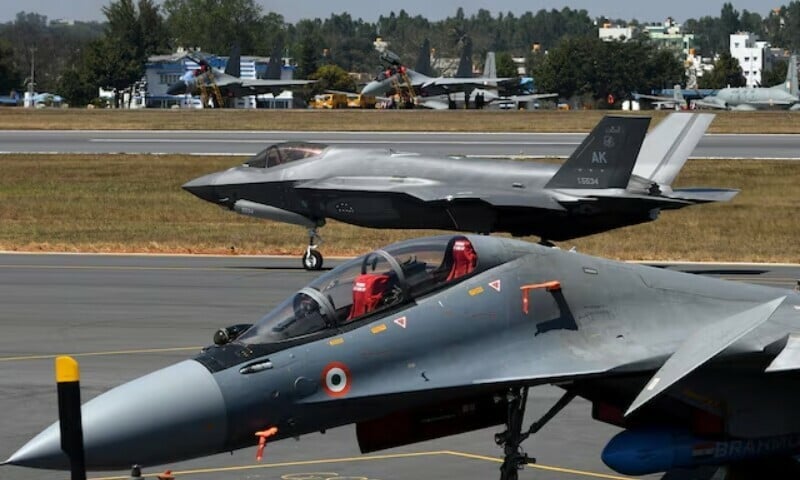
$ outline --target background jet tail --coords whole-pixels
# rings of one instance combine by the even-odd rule
[[[606,116],[600,122],[584,140],[574,153],[570,156],[546,185],[546,188],[593,189],[626,188],[649,125],[650,117]]]
[[[663,186],[671,185],[709,126],[714,118],[713,114],[675,113],[669,115],[663,120],[649,133],[645,139],[633,169],[633,181],[644,181],[649,184],[656,183]]]
[[[271,80],[280,80],[281,78],[283,47],[282,42],[278,41],[274,47],[267,66],[266,79]]]
[[[240,48],[238,44],[234,44],[231,48],[231,51],[224,73],[231,76],[236,77],[240,77],[241,64],[240,53]]]
[[[786,87],[791,95],[798,96],[798,75],[797,56],[793,54],[790,58],[787,70]]]
[[[497,78],[495,52],[487,52],[484,68],[482,75],[485,78]]]

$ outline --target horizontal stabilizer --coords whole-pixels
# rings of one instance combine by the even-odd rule
[[[769,319],[786,297],[784,296],[731,316],[702,328],[696,332],[681,345],[655,374],[636,398],[626,412],[625,416],[629,415],[730,346]]]
[[[689,201],[696,203],[717,202],[725,202],[730,200],[738,194],[740,190],[732,189],[702,188],[687,188],[685,189],[675,189],[667,196],[671,198]]]
[[[789,335],[787,342],[783,349],[765,370],[767,372],[777,372],[793,370],[800,370],[800,334],[794,333]]]

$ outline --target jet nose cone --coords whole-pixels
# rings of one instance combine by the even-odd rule
[[[196,178],[186,183],[182,187],[183,189],[202,199],[212,203],[218,203],[219,199],[215,186],[220,174],[215,173]]]
[[[216,453],[222,450],[227,436],[227,414],[221,390],[210,372],[197,361],[188,360],[155,372],[113,389],[86,403],[82,408],[83,429],[87,469],[98,470],[128,469],[134,464],[157,465]],[[57,421],[8,458],[7,463],[28,467],[52,469],[69,469],[68,459],[60,450],[59,425]]]
[[[185,94],[187,90],[185,81],[179,81],[174,83],[169,86],[166,93],[169,95],[181,95]]]
[[[377,81],[371,81],[363,87],[362,92],[361,90],[361,95],[377,96],[383,93],[382,88],[382,83]]]

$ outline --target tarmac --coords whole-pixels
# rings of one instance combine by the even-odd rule
[[[289,141],[303,141],[371,148],[390,148],[395,150],[431,154],[485,156],[568,157],[587,135],[580,133],[399,132],[317,132],[263,131],[126,131],[8,130],[0,132],[0,153],[144,153],[163,154],[174,153],[200,155],[231,155],[250,156],[275,143]],[[800,155],[800,135],[768,134],[708,134],[703,137],[692,154],[693,158],[799,159]]]
[[[210,342],[216,328],[239,323],[252,323],[317,275],[300,269],[300,259],[289,257],[89,255],[75,254],[1,254],[0,259],[0,397],[0,459],[5,458],[57,418],[53,360],[56,354],[73,354],[81,364],[83,401],[124,382],[191,356]],[[178,478],[197,479],[368,480],[471,479],[498,478],[500,449],[494,445],[493,435],[502,428],[493,428],[364,456],[359,454],[352,425],[300,438],[268,444],[263,462],[255,462],[255,448],[145,470],[145,475],[171,469]],[[590,419],[590,404],[578,398],[525,445],[527,452],[541,462],[522,471],[520,479],[624,478],[603,466],[599,452],[618,429]],[[682,264],[666,266],[785,288],[792,288],[800,272],[800,266]],[[531,391],[526,424],[531,422],[555,402],[562,392],[554,387],[538,387]],[[5,480],[64,480],[69,474],[3,466],[0,475]],[[128,478],[127,472],[90,472],[90,479]],[[163,443],[180,442],[181,438],[165,438]]]

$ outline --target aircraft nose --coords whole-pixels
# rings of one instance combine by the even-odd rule
[[[185,94],[187,90],[187,86],[185,82],[181,80],[174,83],[169,86],[166,93],[169,95],[181,95]]]
[[[212,173],[189,181],[182,186],[183,189],[202,199],[215,204],[220,200],[216,190],[216,183],[220,176],[220,173]]]
[[[381,90],[382,85],[381,82],[375,81],[371,81],[362,88],[361,94],[371,96],[377,96],[383,93]]]
[[[226,408],[221,390],[211,373],[195,360],[187,360],[155,372],[110,390],[82,406],[83,429],[87,469],[98,470],[128,469],[135,464],[150,466],[216,453],[222,450],[228,430]],[[34,438],[12,455],[6,462],[15,465],[37,468],[69,470],[68,458],[61,452],[59,426],[57,421]]]

